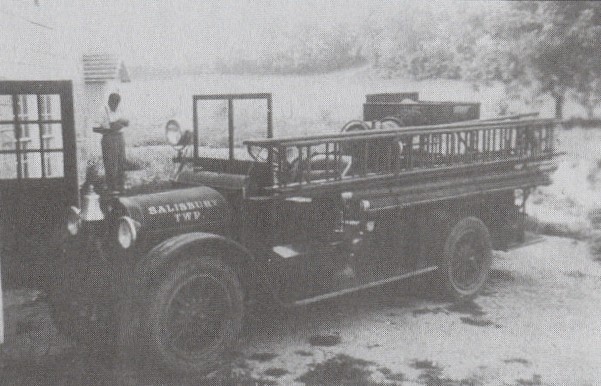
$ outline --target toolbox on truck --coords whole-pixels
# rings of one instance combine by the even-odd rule
[[[417,92],[411,92],[409,93],[394,93],[368,94],[364,106],[364,121],[375,121],[393,117],[399,120],[403,126],[427,125],[450,123],[480,119],[480,103],[449,102],[421,101]]]

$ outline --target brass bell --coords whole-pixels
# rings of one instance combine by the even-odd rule
[[[83,202],[82,209],[80,215],[82,221],[87,222],[91,222],[104,220],[104,215],[100,207],[100,197],[94,190],[93,185],[90,184],[83,198]]]

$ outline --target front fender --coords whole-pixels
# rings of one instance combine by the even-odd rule
[[[152,249],[136,262],[131,275],[126,282],[116,311],[121,321],[119,335],[121,341],[125,346],[136,343],[137,327],[140,322],[138,310],[141,303],[151,285],[159,281],[165,274],[169,267],[177,263],[180,259],[191,256],[202,258],[203,252],[209,255],[220,258],[237,272],[243,286],[247,300],[254,300],[259,288],[271,288],[263,285],[266,281],[265,273],[257,266],[254,256],[247,248],[236,242],[220,235],[202,232],[194,232],[175,236],[163,241]],[[277,299],[271,290],[272,298]]]
[[[167,269],[181,259],[190,256],[202,258],[203,252],[211,256],[220,258],[234,269],[238,275],[245,292],[246,300],[253,302],[257,300],[257,296],[263,293],[278,304],[281,303],[268,279],[266,272],[256,260],[252,252],[241,244],[224,236],[205,232],[194,232],[175,236],[165,240],[153,248],[135,264],[133,275],[133,281],[130,285],[130,289],[138,296],[144,296],[145,292],[149,285],[161,279]]]
[[[134,271],[134,276],[137,287],[146,285],[150,280],[154,280],[169,266],[179,259],[191,255],[195,255],[201,258],[203,250],[210,250],[212,254],[217,254],[217,257],[223,258],[226,263],[232,264],[232,268],[236,269],[242,265],[250,264],[252,268],[256,268],[255,259],[252,253],[246,248],[240,244],[223,236],[215,234],[203,232],[194,232],[175,236],[165,240],[153,248],[141,259],[136,264]]]

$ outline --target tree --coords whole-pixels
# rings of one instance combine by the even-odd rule
[[[588,119],[594,119],[594,112],[596,107],[601,104],[601,80],[599,77],[601,74],[594,75],[592,73],[587,73],[577,74],[575,90],[573,92],[573,98],[584,107]]]
[[[590,4],[586,9],[582,10],[573,28],[577,33],[580,44],[580,48],[577,52],[578,70],[575,74],[574,79],[574,88],[572,91],[573,98],[585,108],[586,114],[588,119],[594,119],[594,110],[601,102],[601,48],[598,39],[601,33],[601,5],[597,3]]]
[[[231,55],[218,59],[216,66],[221,72],[242,73],[285,74],[297,74],[320,73],[348,68],[366,63],[362,48],[363,44],[355,24],[337,23],[329,25],[318,25],[302,24],[293,26],[288,30],[268,30],[263,32],[262,39],[265,43],[261,49],[256,49],[244,46],[236,46]]]
[[[566,96],[571,90],[577,99],[589,107],[591,114],[598,101],[597,97],[599,90],[594,81],[601,76],[600,60],[601,56],[597,40],[601,18],[600,5],[592,2],[515,2],[501,18],[497,15],[478,21],[468,35],[485,37],[490,44],[487,49],[474,51],[469,75],[473,80],[500,81],[507,85],[533,88],[538,95],[549,94],[555,101],[555,117],[562,118]]]

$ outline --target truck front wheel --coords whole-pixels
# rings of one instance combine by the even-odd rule
[[[487,279],[492,261],[492,246],[489,232],[485,224],[476,217],[466,217],[459,221],[451,230],[444,245],[443,253],[442,272],[446,293],[455,300],[465,300],[473,298],[483,287]]]
[[[220,364],[224,352],[235,344],[241,329],[243,317],[243,291],[239,280],[234,271],[220,260],[212,257],[187,259],[178,263],[167,271],[160,281],[153,286],[146,301],[146,319],[141,323],[147,340],[149,353],[158,363],[168,370],[180,373],[194,373],[201,374],[209,372]]]

